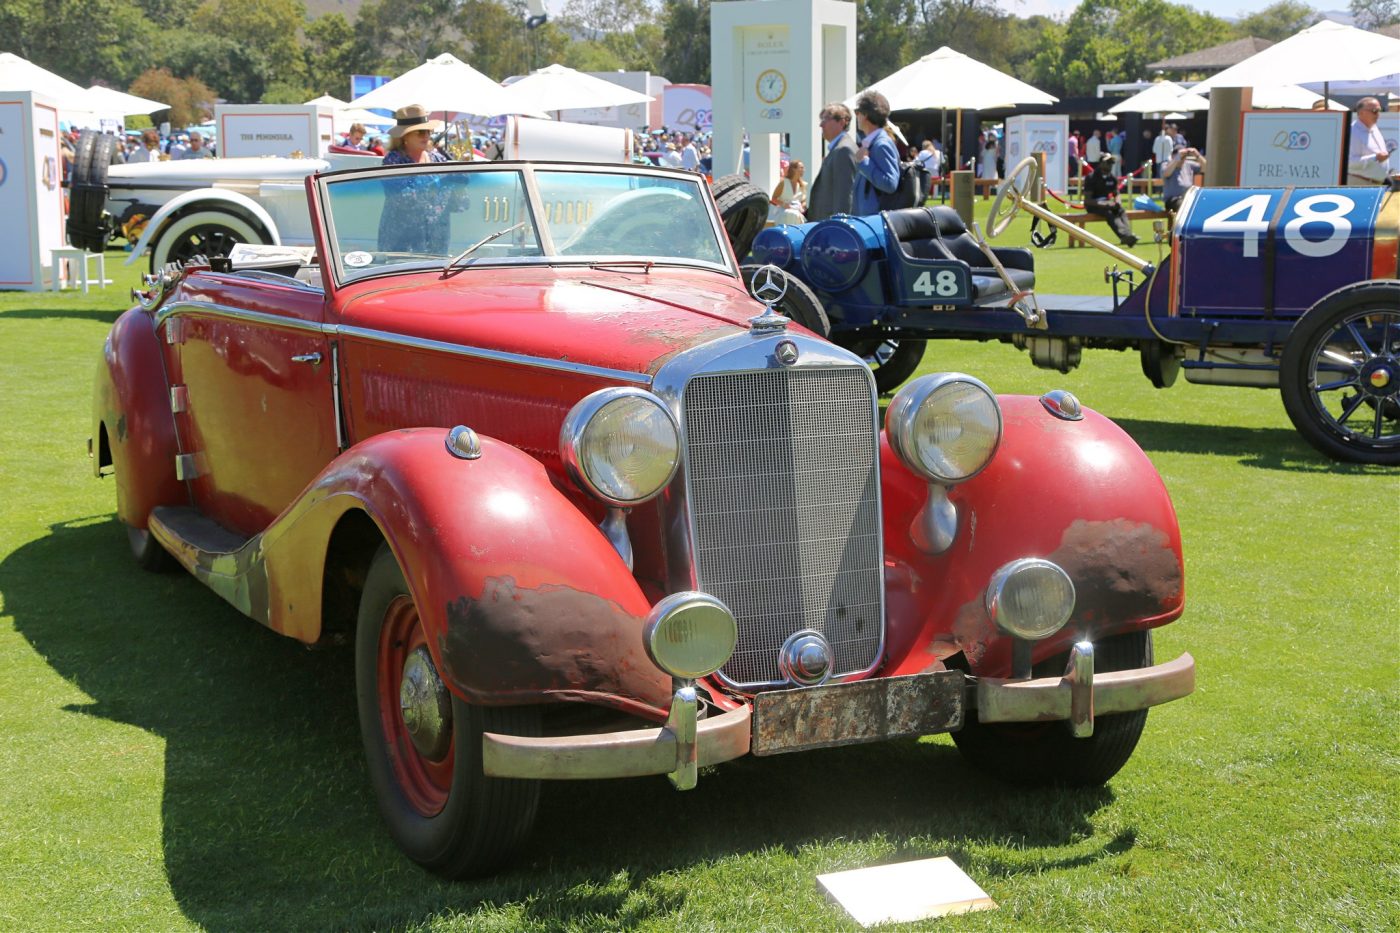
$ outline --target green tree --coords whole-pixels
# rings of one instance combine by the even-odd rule
[[[170,109],[150,115],[156,124],[168,120],[172,126],[181,127],[203,122],[211,116],[215,94],[212,90],[197,79],[175,77],[168,69],[153,67],[140,75],[130,84],[130,93],[140,96],[170,104]]]
[[[270,70],[270,75],[282,80],[299,79],[304,76],[304,61],[300,46],[299,33],[305,22],[305,8],[301,0],[206,0],[194,13],[192,26],[204,33],[236,41],[248,49],[256,49]]]
[[[259,49],[247,45],[233,38],[190,29],[168,31],[165,35],[154,63],[165,68],[177,76],[196,78],[217,91],[219,96],[233,103],[251,103],[261,101],[266,86],[274,79],[274,70]]]
[[[457,24],[458,0],[369,0],[361,6],[355,25],[356,34],[375,53],[381,73],[399,74],[421,64],[429,58],[444,53],[450,53],[465,61],[471,58]]]
[[[857,83],[860,88],[865,88],[909,63],[910,37],[915,16],[914,0],[859,0],[857,7]]]
[[[1236,22],[1236,28],[1241,37],[1256,37],[1276,42],[1287,38],[1319,20],[1320,14],[1311,6],[1299,0],[1281,0]]]
[[[152,46],[156,30],[139,8],[118,0],[5,0],[0,5],[0,35],[5,35],[4,48],[83,86],[99,81],[124,87],[151,63],[138,51]]]
[[[666,0],[660,17],[663,40],[660,65],[661,73],[675,83],[710,83],[710,62],[711,0]]]
[[[1065,91],[1071,94],[1093,94],[1100,83],[1119,83],[1147,79],[1147,63],[1226,42],[1235,36],[1234,30],[1224,20],[1189,7],[1160,0],[1084,0],[1066,22],[1063,61]]]
[[[310,96],[329,94],[345,99],[350,93],[350,74],[372,73],[378,63],[378,56],[370,45],[339,12],[320,16],[305,26],[303,50],[305,61],[306,85],[315,92]]]
[[[1351,0],[1349,8],[1357,27],[1370,30],[1400,22],[1400,0]]]

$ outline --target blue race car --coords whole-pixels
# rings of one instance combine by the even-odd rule
[[[1171,385],[1182,371],[1191,383],[1279,388],[1287,412],[1300,433],[1321,452],[1338,460],[1400,465],[1400,191],[1382,188],[1191,189],[1176,216],[1166,261],[1156,266],[1075,227],[1027,198],[1036,181],[1033,160],[1018,164],[993,204],[988,233],[1001,234],[1019,208],[1098,247],[1130,268],[1106,270],[1111,296],[1036,296],[1033,254],[1028,249],[993,247],[949,207],[918,207],[861,217],[841,215],[816,223],[768,228],[754,239],[750,262],[779,266],[794,280],[787,306],[795,318],[868,359],[882,391],[891,391],[916,370],[928,339],[1002,339],[1027,350],[1034,365],[1066,372],[1078,365],[1084,348],[1138,349],[1145,376],[1159,389]]]

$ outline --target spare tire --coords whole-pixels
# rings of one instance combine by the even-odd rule
[[[765,192],[750,183],[740,174],[721,176],[712,183],[712,192],[737,259],[742,262],[750,252],[753,241],[766,224],[769,199]]]
[[[108,193],[108,169],[113,157],[116,137],[91,131],[85,131],[79,136],[69,180],[69,212],[66,227],[70,244],[90,252],[104,252],[114,227],[113,217],[106,209]]]
[[[773,305],[776,311],[821,336],[829,339],[831,331],[829,319],[819,298],[802,280],[783,270],[774,268],[776,272],[781,274],[786,283],[786,293]],[[765,267],[755,264],[747,264],[740,267],[741,275],[748,290],[752,295],[754,274]]]

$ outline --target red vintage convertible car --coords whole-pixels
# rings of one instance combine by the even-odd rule
[[[492,871],[527,841],[542,780],[666,774],[680,790],[696,785],[698,768],[735,758],[949,731],[972,761],[1007,780],[1099,783],[1113,776],[1133,753],[1150,706],[1189,694],[1195,681],[1191,656],[1154,665],[1151,631],[1183,612],[1183,564],[1175,512],[1149,460],[1120,429],[1066,393],[1000,398],[974,377],[948,372],[913,379],[882,412],[871,373],[862,360],[780,315],[782,275],[760,269],[751,298],[702,178],[666,168],[495,162],[349,170],[308,178],[315,254],[265,257],[262,247],[154,273],[107,339],[96,385],[91,451],[97,475],[115,474],[118,513],[138,562],[155,570],[171,558],[252,619],[303,643],[352,638],[368,771],[389,831],[410,858],[448,877]]]

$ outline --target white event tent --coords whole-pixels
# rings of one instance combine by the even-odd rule
[[[1053,104],[1057,98],[946,46],[944,46],[871,85],[868,89],[880,92],[888,99],[892,110],[920,109],[975,110],[1014,106],[1018,104]],[[959,118],[956,152],[961,152],[961,122]],[[852,107],[857,99],[853,97],[845,103]]]
[[[526,110],[499,84],[448,52],[429,60],[381,86],[350,102],[353,107],[396,110],[414,103],[433,111],[468,113],[479,116],[493,116],[517,113],[541,114]]]
[[[1160,81],[1109,108],[1109,113],[1165,114],[1175,111],[1197,111],[1209,109],[1209,101],[1200,95],[1193,93],[1170,81]]]
[[[536,71],[507,85],[506,92],[522,109],[516,112],[558,111],[585,108],[605,108],[652,102],[653,97],[556,63]]]

